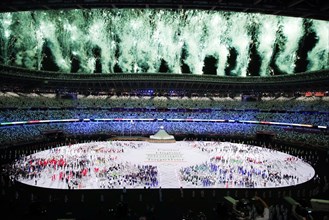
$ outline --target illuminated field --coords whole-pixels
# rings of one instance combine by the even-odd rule
[[[313,35],[313,43],[304,54],[307,65],[304,71],[311,71],[329,68],[328,60],[329,46],[329,22],[309,19],[286,17],[248,13],[236,13],[194,10],[179,10],[129,9],[105,10],[95,9],[93,10],[42,11],[6,13],[0,13],[0,38],[1,48],[0,52],[2,63],[9,65],[15,65],[35,69],[51,70],[55,68],[63,72],[76,72],[91,73],[95,72],[112,73],[119,71],[133,73],[146,72],[151,73],[163,71],[174,73],[190,72],[194,74],[202,74],[207,73],[223,75],[247,76],[250,63],[257,57],[260,61],[255,64],[257,70],[250,70],[251,74],[265,76],[272,75],[276,71],[286,74],[296,73],[296,63],[300,58],[297,51],[305,45],[305,36]],[[212,62],[213,70],[204,69],[206,60]],[[232,63],[231,58],[237,61]]]
[[[101,189],[140,188],[147,187],[156,188],[160,187],[167,188],[269,188],[293,186],[309,181],[315,174],[314,169],[307,163],[296,157],[280,152],[255,146],[225,142],[186,142],[182,141],[174,143],[152,143],[140,141],[109,141],[107,142],[93,142],[60,147],[40,152],[30,155],[16,162],[16,168],[19,174],[17,180],[23,183],[40,187],[66,189],[70,188],[77,189]]]

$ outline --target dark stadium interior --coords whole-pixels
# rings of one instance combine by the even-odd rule
[[[315,47],[316,39],[315,34],[311,32],[303,36],[297,53],[300,58],[296,62],[293,74],[284,74],[272,64],[274,75],[264,77],[259,75],[261,62],[255,45],[249,49],[252,60],[248,65],[248,77],[238,77],[229,74],[235,62],[239,62],[232,51],[226,70],[228,74],[216,75],[217,59],[208,55],[204,60],[203,75],[187,74],[191,72],[189,65],[183,62],[181,66],[182,74],[168,73],[168,64],[163,59],[157,73],[122,73],[119,66],[114,66],[115,74],[101,74],[102,64],[95,62],[96,70],[93,74],[77,73],[81,61],[72,59],[71,73],[61,72],[50,58],[43,60],[43,67],[38,70],[3,63],[4,58],[0,57],[0,134],[1,194],[0,198],[2,219],[30,219],[75,220],[104,219],[129,220],[184,220],[257,219],[249,213],[256,210],[261,201],[265,201],[270,213],[268,219],[325,220],[329,219],[329,73],[329,59],[327,68],[307,72],[307,53]],[[50,189],[23,184],[16,179],[11,164],[21,156],[62,146],[91,141],[132,140],[149,137],[164,125],[168,132],[175,136],[176,141],[228,141],[234,143],[246,143],[284,152],[297,157],[310,164],[315,170],[316,174],[310,181],[297,185],[279,188],[192,188],[164,189],[160,187],[139,189],[102,189],[92,190]],[[44,11],[74,9],[124,9],[128,8],[173,9],[199,9],[213,11],[257,13],[329,21],[329,2],[325,0],[239,0],[235,1],[223,0],[119,0],[1,0],[0,13],[30,11]],[[96,58],[98,51],[91,51]],[[183,61],[186,55],[182,54]]]
[[[323,0],[310,1],[304,0],[291,0],[287,1],[279,0],[251,0],[247,1],[243,0],[232,1],[226,0],[189,0],[191,1],[183,0],[125,0],[121,1],[117,0],[37,0],[29,1],[19,0],[11,1],[13,0],[5,0],[1,2],[1,11],[13,11],[36,10],[64,9],[81,8],[142,8],[159,8],[182,9],[194,9],[217,10],[252,12],[258,12],[279,15],[283,15],[328,20],[329,16],[328,15],[329,6],[327,1]]]

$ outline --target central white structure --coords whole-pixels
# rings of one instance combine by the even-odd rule
[[[159,131],[155,134],[150,136],[151,143],[153,141],[151,140],[161,141],[159,140],[164,140],[166,142],[170,142],[175,141],[175,139],[173,135],[170,135],[165,131],[163,126],[161,126]]]

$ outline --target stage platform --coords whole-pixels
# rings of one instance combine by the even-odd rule
[[[149,139],[148,137],[138,136],[116,136],[111,138],[108,140],[117,141],[148,141]]]
[[[113,137],[108,140],[115,141],[144,141],[152,143],[174,143],[177,141],[173,139],[152,139],[147,137],[137,136],[116,136],[118,137]]]

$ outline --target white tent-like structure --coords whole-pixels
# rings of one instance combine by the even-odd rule
[[[175,139],[173,135],[169,135],[164,129],[163,126],[161,126],[159,131],[155,134],[150,136],[150,140],[156,140],[160,141],[162,140],[166,142],[169,141],[175,141]]]

